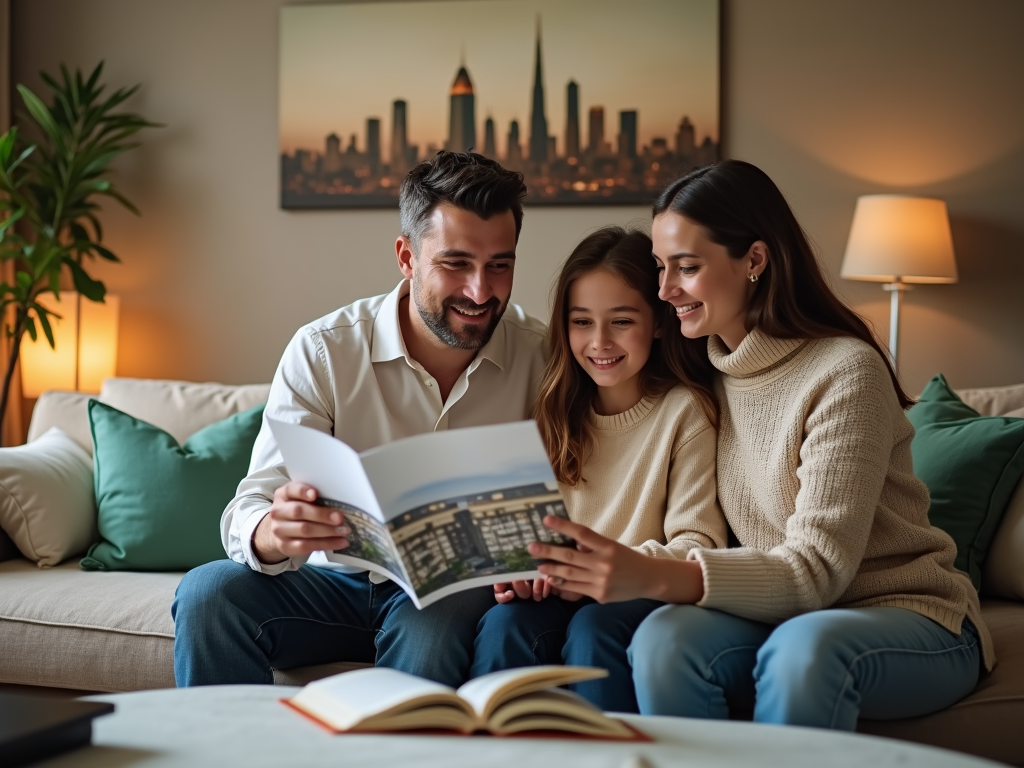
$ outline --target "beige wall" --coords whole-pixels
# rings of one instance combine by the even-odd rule
[[[723,138],[728,155],[758,163],[777,181],[815,242],[828,271],[836,276],[857,194],[894,191],[939,196],[948,200],[961,275],[957,286],[922,286],[909,294],[904,307],[901,358],[907,388],[916,392],[933,373],[942,370],[956,387],[1024,382],[1024,144],[1024,51],[1016,38],[1024,27],[1024,2],[1002,0],[723,0]],[[13,0],[13,68],[15,80],[36,87],[38,69],[54,70],[60,61],[86,68],[105,58],[107,83],[144,85],[129,106],[168,126],[144,135],[145,146],[120,162],[119,184],[144,212],[140,219],[113,208],[104,213],[109,243],[125,262],[98,272],[123,299],[119,375],[241,382],[269,381],[283,346],[298,325],[358,297],[388,290],[398,278],[391,250],[398,223],[396,212],[286,212],[277,208],[277,52],[278,0]],[[535,314],[546,314],[548,286],[559,262],[583,234],[602,223],[647,223],[644,208],[527,209],[514,297]],[[836,280],[836,288],[887,334],[887,299],[877,285]]]

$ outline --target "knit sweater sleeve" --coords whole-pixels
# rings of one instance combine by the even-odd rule
[[[688,555],[702,564],[705,594],[699,604],[758,621],[776,623],[809,611],[827,608],[841,597],[858,572],[868,541],[894,446],[895,419],[900,416],[888,371],[874,350],[862,355],[854,355],[820,374],[805,397],[803,436],[794,464],[795,481],[798,485],[795,508],[785,523],[785,541],[767,551],[749,547],[720,550],[693,550]]]
[[[716,430],[704,419],[702,424],[678,441],[671,457],[667,491],[667,502],[664,523],[665,544],[650,539],[635,548],[649,556],[685,559],[690,550],[698,547],[711,548],[724,547],[727,539],[727,526],[717,498],[716,473]]]

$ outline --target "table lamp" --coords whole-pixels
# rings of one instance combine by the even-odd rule
[[[98,393],[103,380],[115,375],[118,337],[119,298],[108,294],[102,304],[81,298],[75,291],[62,291],[58,300],[50,293],[40,295],[37,302],[60,315],[61,319],[50,317],[56,346],[51,348],[37,322],[38,336],[34,343],[26,334],[20,353],[23,393],[26,398],[37,398],[42,392],[52,389]]]
[[[909,284],[956,283],[958,276],[946,206],[943,200],[896,195],[880,194],[860,196],[857,201],[850,233],[840,273],[844,279],[883,282],[882,289],[891,292],[890,304],[889,353],[893,368],[897,367],[899,316],[903,293],[911,288]]]

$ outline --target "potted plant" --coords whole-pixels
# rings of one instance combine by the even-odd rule
[[[40,73],[53,101],[48,105],[27,87],[17,85],[27,111],[23,118],[38,136],[38,142],[29,145],[15,126],[0,138],[0,261],[15,260],[15,280],[0,283],[0,315],[5,319],[4,331],[12,341],[0,399],[0,426],[6,411],[13,374],[25,332],[34,342],[41,331],[52,348],[55,346],[50,317],[60,318],[38,302],[40,295],[49,291],[59,298],[61,276],[68,272],[81,298],[102,303],[106,292],[104,284],[88,275],[84,263],[96,257],[117,263],[119,257],[102,245],[103,231],[98,217],[100,197],[111,198],[138,215],[136,207],[117,190],[109,178],[113,161],[121,154],[139,145],[128,140],[142,128],[158,126],[133,113],[114,111],[139,88],[123,88],[104,98],[104,86],[99,83],[103,67],[102,61],[86,78],[77,68],[73,75],[61,64],[61,79]]]

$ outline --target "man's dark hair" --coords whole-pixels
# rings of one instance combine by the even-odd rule
[[[472,152],[464,153],[440,150],[435,156],[416,165],[402,182],[399,199],[401,230],[417,251],[429,225],[429,219],[438,204],[447,203],[472,212],[485,220],[496,214],[511,210],[514,218],[517,242],[521,230],[523,215],[522,198],[527,194],[523,174],[505,169],[493,160]]]

